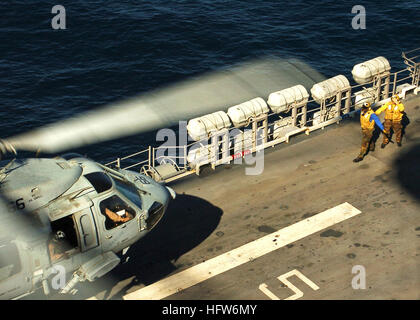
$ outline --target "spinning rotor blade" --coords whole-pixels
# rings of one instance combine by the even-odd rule
[[[188,120],[192,118],[221,110],[225,110],[229,107],[257,97],[267,98],[270,93],[296,85],[301,84],[309,90],[313,84],[325,79],[321,74],[299,60],[293,59],[267,58],[248,63],[226,70],[218,71],[165,88],[153,91],[119,103],[113,103],[105,107],[22,134],[10,138],[3,142],[4,147],[10,151],[14,148],[19,150],[40,151],[54,153],[69,149],[171,126],[176,124],[181,120]]]

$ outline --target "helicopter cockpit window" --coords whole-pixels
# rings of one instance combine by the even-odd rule
[[[10,243],[0,243],[0,282],[7,279],[17,273],[21,270],[20,260],[17,248],[15,244],[8,242]]]
[[[112,182],[110,178],[105,173],[101,172],[95,172],[84,175],[92,185],[98,194],[106,191],[112,188]]]
[[[104,200],[100,203],[100,209],[102,214],[106,217],[105,226],[107,230],[112,229],[129,221],[135,217],[135,211],[126,203],[122,199],[115,195],[111,197]]]
[[[137,188],[136,190],[135,186],[129,183],[124,182],[117,179],[114,179],[116,185],[118,190],[126,197],[131,201],[140,209],[142,208],[142,202],[139,194]]]

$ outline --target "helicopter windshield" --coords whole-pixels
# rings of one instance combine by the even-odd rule
[[[140,209],[142,209],[142,202],[139,194],[136,188],[131,184],[122,181],[118,179],[114,179],[117,189],[126,197],[131,201]]]

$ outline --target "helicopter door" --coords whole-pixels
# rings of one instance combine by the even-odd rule
[[[22,257],[20,256],[18,248],[14,242],[4,241],[0,241],[0,300],[11,299],[26,293],[33,287],[27,272],[27,267],[28,261],[22,261]]]
[[[93,206],[89,209],[87,209],[75,214],[75,218],[79,229],[80,239],[82,252],[86,251],[97,246],[98,246],[98,239],[96,227],[93,217],[92,210]]]

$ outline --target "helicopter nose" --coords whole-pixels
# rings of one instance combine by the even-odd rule
[[[176,192],[171,188],[166,186],[166,187],[170,194],[173,200],[174,199],[176,198]]]

